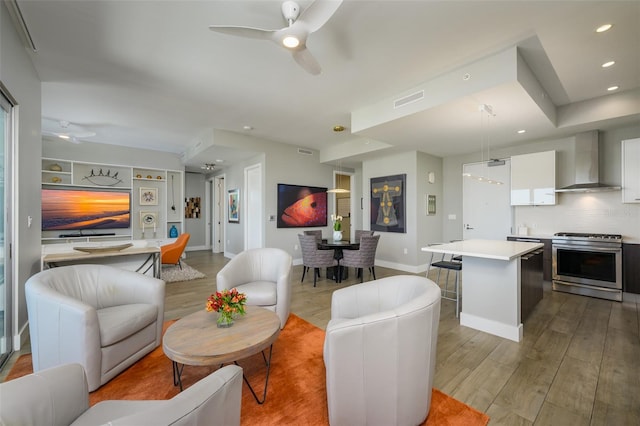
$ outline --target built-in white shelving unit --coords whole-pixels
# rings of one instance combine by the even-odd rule
[[[168,238],[171,227],[175,226],[179,233],[184,232],[184,221],[181,201],[184,195],[184,172],[179,170],[170,170],[85,162],[48,158],[42,158],[42,188],[97,189],[126,191],[131,195],[130,212],[130,228],[96,229],[65,231],[42,231],[42,240],[43,244],[62,242],[90,241],[135,240],[145,239],[152,240]]]

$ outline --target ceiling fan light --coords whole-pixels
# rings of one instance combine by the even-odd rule
[[[70,138],[70,136],[66,134],[58,134],[58,137],[62,139],[69,140]]]
[[[298,47],[300,43],[299,39],[295,36],[291,35],[287,35],[282,39],[282,43],[285,47],[290,48],[294,48]]]

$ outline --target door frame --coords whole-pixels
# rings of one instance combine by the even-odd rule
[[[240,218],[244,217],[243,223],[244,237],[244,250],[252,248],[264,247],[264,221],[262,220],[264,207],[263,172],[262,163],[257,163],[244,168],[244,189],[241,195],[242,201],[242,205],[240,209]],[[256,181],[252,178],[258,177]]]

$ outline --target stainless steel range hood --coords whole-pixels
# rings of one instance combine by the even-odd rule
[[[596,192],[620,190],[622,187],[601,183],[599,180],[599,151],[598,130],[576,134],[575,139],[574,164],[575,164],[574,183],[566,187],[557,190],[554,192]]]

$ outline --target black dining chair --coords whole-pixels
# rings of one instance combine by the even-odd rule
[[[337,268],[339,262],[334,257],[334,250],[318,250],[318,242],[315,235],[306,235],[298,234],[303,260],[303,272],[301,280],[302,283],[309,268],[313,268],[314,276],[314,286],[315,288],[317,278],[320,274],[320,268],[328,268],[330,267]]]
[[[360,245],[358,250],[343,250],[343,257],[340,262],[340,267],[355,267],[363,283],[364,268],[368,268],[372,275],[374,280],[376,279],[375,272],[375,256],[380,235],[370,236],[372,235],[362,235],[360,239]]]

